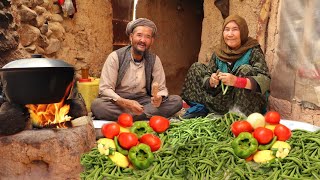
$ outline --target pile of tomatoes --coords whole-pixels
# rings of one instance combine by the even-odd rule
[[[104,124],[101,129],[102,134],[107,138],[112,139],[116,136],[118,137],[118,140],[121,147],[128,150],[139,143],[143,143],[149,145],[152,151],[155,151],[159,149],[161,145],[161,141],[159,137],[158,138],[157,133],[162,133],[166,131],[169,127],[170,126],[170,122],[167,118],[160,116],[155,116],[151,117],[148,123],[149,126],[153,129],[154,133],[147,133],[138,138],[137,134],[134,133],[130,131],[130,127],[132,127],[134,123],[131,115],[126,113],[122,113],[118,118],[118,122]]]
[[[259,113],[253,113],[248,116],[246,120],[239,120],[234,122],[231,126],[231,130],[235,137],[237,137],[240,133],[244,132],[248,132],[252,134],[253,137],[257,140],[259,145],[270,145],[270,147],[274,147],[270,144],[278,141],[284,142],[288,140],[291,136],[291,134],[292,134],[290,129],[284,125],[280,123],[281,118],[279,113],[275,111],[270,111],[263,115]],[[273,139],[277,139],[274,142]]]
[[[117,165],[121,167],[128,167],[132,163],[133,166],[139,169],[143,167],[137,163],[136,156],[134,161],[132,157],[142,152],[136,148],[146,147],[143,154],[137,156],[141,156],[140,159],[143,159],[141,164],[151,164],[153,158],[149,158],[144,160],[145,156],[150,156],[153,152],[159,150],[161,147],[162,142],[158,135],[164,132],[168,129],[170,125],[170,121],[166,118],[161,116],[155,116],[151,117],[149,121],[136,121],[134,122],[133,118],[130,114],[124,113],[118,117],[118,122],[107,123],[102,126],[101,131],[104,137],[98,140],[98,149],[100,153],[106,155]],[[142,147],[140,144],[144,144]]]
[[[254,113],[248,116],[248,120],[249,119],[253,116],[253,121],[244,120],[240,120],[235,122],[231,125],[231,129],[232,133],[236,136],[242,132],[248,132],[253,133],[253,135],[257,140],[260,144],[266,144],[270,142],[273,138],[275,136],[277,136],[277,140],[284,141],[288,140],[291,136],[291,131],[289,128],[282,124],[280,124],[280,115],[278,112],[274,111],[269,111],[264,116],[259,113]]]

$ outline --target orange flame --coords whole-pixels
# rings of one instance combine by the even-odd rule
[[[60,102],[51,104],[27,104],[26,107],[27,107],[30,114],[30,117],[32,121],[32,124],[37,127],[44,127],[52,125],[57,125],[57,128],[66,128],[65,122],[70,121],[72,117],[71,117],[67,115],[70,109],[70,105],[64,105],[64,101],[67,96],[68,96],[73,83],[70,83],[68,87],[64,96]]]

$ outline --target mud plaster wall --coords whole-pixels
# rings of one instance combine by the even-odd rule
[[[204,0],[204,13],[203,26],[201,39],[202,45],[201,43],[201,48],[199,56],[199,62],[206,63],[211,56],[215,45],[219,45],[222,34],[222,29],[223,19],[220,12],[214,4],[214,0]],[[257,22],[258,16],[260,12],[260,5],[259,7],[260,0],[242,1],[244,0],[230,0],[230,14],[238,14],[246,19],[249,29],[249,36],[254,37],[256,36]]]
[[[192,63],[197,61],[201,43],[200,40],[201,35],[202,17],[200,14],[202,9],[199,10],[199,4],[195,1],[182,1],[181,8],[184,8],[177,11],[177,0],[139,0],[137,7],[137,18],[142,17],[148,18],[154,21],[158,28],[158,32],[154,43],[151,50],[156,53],[161,59],[166,75],[167,86],[170,94],[180,94],[183,82],[187,72]]]
[[[64,60],[74,65],[77,71],[78,70],[87,64],[90,68],[89,72],[91,76],[100,77],[100,73],[104,62],[107,56],[112,50],[113,31],[112,30],[112,8],[110,0],[88,0],[86,1],[77,1],[77,9],[78,11],[73,18],[64,18],[63,25],[65,28],[65,34],[64,38],[62,42],[62,48],[56,53],[56,57]]]
[[[199,55],[199,61],[205,63],[210,56],[213,50],[213,47],[219,43],[223,20],[219,10],[215,6],[213,0],[204,0],[204,15],[201,40],[201,49]],[[270,96],[269,99],[269,109],[279,111],[282,119],[288,119],[307,122],[315,125],[320,126],[320,110],[314,109],[303,108],[300,103],[295,101],[289,101]],[[265,45],[265,55],[271,76],[271,78],[276,65],[279,60],[276,55],[277,51],[277,45],[279,41],[278,27],[279,17],[279,8],[280,0],[271,0],[271,4],[268,24],[267,24]],[[261,8],[261,0],[244,1],[242,0],[230,0],[230,14],[238,14],[244,17],[247,21],[249,28],[249,36],[256,37],[258,25],[258,19]]]

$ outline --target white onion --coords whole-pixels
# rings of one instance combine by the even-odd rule
[[[262,114],[258,113],[254,113],[250,114],[247,118],[247,120],[251,125],[254,129],[255,129],[259,127],[264,127],[265,125],[265,118]]]

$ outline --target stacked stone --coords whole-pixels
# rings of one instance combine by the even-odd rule
[[[16,31],[17,29],[17,27],[14,21],[14,19],[12,14],[10,11],[10,2],[5,0],[0,2],[0,41],[1,39],[0,48],[0,54],[4,52],[9,51],[13,49],[17,48],[17,47],[19,43],[19,37]]]
[[[36,54],[51,55],[58,51],[61,47],[61,43],[65,34],[65,30],[62,24],[63,18],[60,14],[62,13],[61,8],[57,3],[57,0],[16,0],[11,3],[17,7],[16,11],[18,15],[17,17],[20,21],[20,26],[18,31],[20,35],[20,44],[31,54]]]

